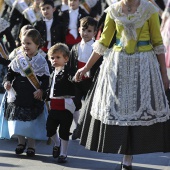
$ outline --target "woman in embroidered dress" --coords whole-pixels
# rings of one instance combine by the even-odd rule
[[[13,50],[16,46],[15,47],[15,42],[11,33],[9,26],[10,26],[9,22],[8,22],[2,18],[0,18],[0,65],[1,63],[0,68],[0,93],[4,93],[4,89],[2,85],[1,86],[3,79],[3,78],[6,73],[7,68],[6,66],[11,62],[8,59],[8,52],[12,52],[10,51]],[[6,44],[5,43],[7,43],[8,41],[8,48],[6,48]],[[6,42],[4,43],[4,37],[6,37]]]
[[[169,69],[170,65],[170,0],[168,0],[167,5],[166,3],[166,7],[163,13],[162,18],[161,31],[165,47],[166,47],[165,60],[166,58],[166,65]]]
[[[35,156],[35,139],[44,140],[46,139],[45,128],[46,118],[47,114],[47,110],[44,106],[43,95],[48,87],[49,77],[49,72],[48,65],[44,57],[38,52],[38,48],[40,44],[41,37],[38,31],[34,29],[28,29],[22,36],[21,40],[23,49],[10,63],[8,72],[4,80],[4,86],[8,93],[7,100],[7,106],[5,111],[4,116],[7,121],[1,123],[1,130],[4,123],[4,127],[3,132],[1,131],[1,137],[6,137],[5,128],[9,128],[6,130],[9,134],[9,138],[14,135],[18,137],[18,145],[15,151],[17,155],[18,154],[22,154],[27,146],[27,156]],[[25,136],[27,139],[27,145],[26,142]]]
[[[80,144],[91,150],[107,153],[118,153],[124,155],[121,170],[128,170],[132,169],[132,155],[145,153],[158,152],[170,152],[170,147],[169,143],[170,139],[170,111],[167,99],[165,93],[169,86],[165,63],[164,48],[160,32],[160,26],[158,14],[154,6],[151,2],[144,0],[122,0],[119,2],[115,3],[108,8],[103,32],[99,41],[96,41],[93,47],[94,51],[86,65],[76,73],[76,80],[81,82],[81,77],[85,74],[100,57],[102,55],[104,55],[104,60],[100,68],[99,74],[93,88],[86,99],[86,103],[83,112],[85,116],[84,120],[79,122],[84,125],[81,134]],[[116,36],[116,43],[111,50],[106,50],[111,41],[115,31],[117,31]]]

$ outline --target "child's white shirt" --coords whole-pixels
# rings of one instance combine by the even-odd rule
[[[61,69],[57,70],[55,69],[53,78],[51,87],[50,92],[50,96],[48,97],[53,98],[55,97],[53,97],[54,89],[55,79],[57,74],[62,70],[65,68],[63,66]]]
[[[53,22],[53,18],[49,20],[49,19],[44,18],[43,20],[45,21],[46,25],[47,35],[47,39],[48,43],[47,48],[48,50],[51,46],[51,30],[50,30]]]
[[[69,12],[69,30],[71,31],[69,31],[71,35],[73,35],[75,39],[78,37],[77,25],[77,21],[79,12],[79,8],[75,10],[70,9]]]
[[[81,40],[78,50],[78,61],[85,63],[87,63],[88,60],[91,55],[93,50],[92,45],[94,42],[94,40],[91,40],[87,42],[84,42],[84,40]]]

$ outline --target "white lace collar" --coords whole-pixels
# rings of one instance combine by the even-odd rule
[[[123,29],[122,34],[121,42],[125,44],[123,45],[126,46],[127,42],[132,39],[135,40],[137,39],[137,35],[136,30],[137,28],[141,28],[144,24],[147,19],[149,19],[152,14],[157,12],[157,10],[154,5],[150,2],[145,0],[140,0],[140,4],[137,9],[135,13],[126,15],[122,11],[122,6],[121,1],[113,4],[105,10],[105,12],[109,12],[110,16],[116,23],[116,24],[121,25],[124,27],[124,31]]]
[[[4,30],[10,26],[9,22],[8,22],[2,18],[0,18],[0,33],[4,31]]]
[[[33,57],[32,58],[29,62],[29,63],[31,66],[34,72],[37,76],[41,76],[45,75],[49,76],[50,75],[49,70],[48,64],[47,63],[44,57],[39,53],[36,53],[38,54]],[[14,58],[16,59],[13,59],[9,65],[13,71],[19,73],[24,77],[25,77],[25,75],[19,65],[17,59],[17,57]],[[23,53],[23,52],[22,52],[17,55],[25,55],[21,53]]]

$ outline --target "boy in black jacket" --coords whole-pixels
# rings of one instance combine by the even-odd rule
[[[55,44],[59,42],[65,43],[65,31],[63,26],[64,26],[63,24],[58,17],[58,16],[53,17],[53,14],[55,10],[54,4],[53,0],[45,0],[40,3],[40,7],[42,14],[44,18],[41,20],[36,22],[34,26],[40,33],[42,37],[43,41],[43,45],[42,49],[44,52],[48,52],[48,49]]]

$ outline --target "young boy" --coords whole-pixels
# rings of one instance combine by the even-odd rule
[[[85,10],[80,7],[80,0],[68,0],[68,2],[69,10],[65,11],[61,14],[61,17],[64,18],[66,34],[66,43],[69,47],[69,49],[71,49],[73,45],[79,43],[81,40],[81,38],[78,32],[78,29],[80,25],[80,21],[79,20],[84,17],[88,15],[85,11]]]
[[[73,100],[75,96],[75,89],[74,85],[71,81],[75,73],[76,72],[72,72],[67,66],[66,63],[68,62],[69,58],[69,49],[66,44],[58,43],[57,44],[51,47],[48,52],[49,60],[50,60],[52,65],[55,69],[51,75],[51,79],[50,86],[48,94],[48,98],[50,101],[50,108],[49,115],[48,115],[46,127],[47,131],[47,136],[51,138],[54,143],[53,152],[53,156],[54,158],[58,158],[58,162],[61,163],[65,163],[67,160],[67,151],[70,132],[70,128],[72,123],[73,118],[73,114],[75,111],[75,106]],[[57,130],[59,126],[59,130],[57,132]],[[59,131],[59,136],[58,134]]]
[[[39,21],[36,22],[34,26],[40,33],[42,37],[43,41],[43,45],[42,49],[44,52],[48,52],[48,49],[55,44],[59,42],[65,42],[65,31],[63,25],[60,21],[58,17],[57,16],[53,17],[53,14],[55,10],[54,4],[53,0],[43,0],[40,4],[40,9],[43,16],[43,19]]]
[[[80,25],[79,32],[82,39],[81,42],[73,46],[71,52],[69,64],[69,66],[75,70],[76,71],[84,66],[88,60],[92,52],[92,45],[94,42],[93,38],[94,38],[95,35],[97,30],[96,31],[97,25],[97,21],[92,18],[93,17],[86,16],[80,20]],[[83,77],[83,80],[80,82],[76,83],[76,100],[79,101],[78,108],[77,106],[77,111],[73,114],[73,118],[75,122],[76,126],[77,125],[79,116],[79,111],[78,111],[81,107],[81,103],[82,97],[85,97],[91,85],[93,75],[94,77],[95,67],[98,65],[95,65],[88,75],[88,77]],[[73,131],[72,139],[74,140],[77,138],[75,132],[76,134],[76,130]]]

